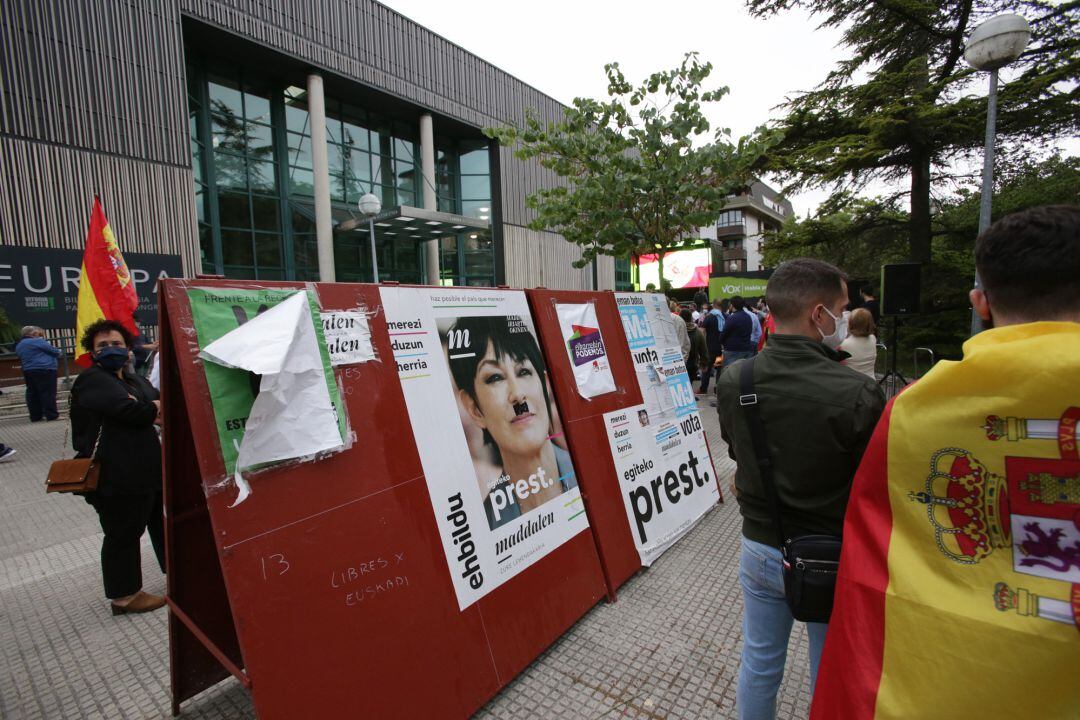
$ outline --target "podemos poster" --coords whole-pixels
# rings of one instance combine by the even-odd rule
[[[467,607],[589,526],[525,295],[519,291],[381,287],[381,295],[398,371],[460,609]]]
[[[664,297],[658,294],[616,293],[616,300],[630,349],[644,403],[604,415],[609,442],[633,536],[643,564],[648,566],[685,533],[719,500],[719,491],[691,385],[685,367],[675,328]]]
[[[578,392],[582,397],[591,398],[615,391],[616,387],[593,302],[567,304],[557,303],[555,307],[563,339],[571,364]]]

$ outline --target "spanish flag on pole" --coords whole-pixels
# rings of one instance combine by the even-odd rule
[[[103,319],[119,321],[134,334],[138,334],[133,318],[138,302],[135,285],[101,206],[100,199],[95,197],[81,268],[77,309],[76,332],[76,344],[80,342],[85,328],[94,322]],[[90,356],[80,350],[75,362],[85,367],[90,365]]]
[[[962,362],[943,362],[887,406],[856,475],[846,516],[838,587],[811,711],[812,720],[882,720],[888,718],[1080,718],[1080,456],[1076,445],[1080,414],[1080,323],[1039,322],[989,329],[966,342]]]

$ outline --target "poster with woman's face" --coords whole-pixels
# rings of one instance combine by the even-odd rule
[[[589,526],[558,415],[549,377],[524,292],[493,289],[384,287],[380,289],[393,354],[444,549],[461,608],[465,608],[503,582],[521,572]]]
[[[577,485],[553,401],[545,364],[530,319],[514,316],[467,316],[438,319],[437,326],[451,374],[460,418],[473,461],[489,527],[493,530],[550,502]]]

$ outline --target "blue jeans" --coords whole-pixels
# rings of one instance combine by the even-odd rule
[[[783,675],[790,632],[794,621],[785,600],[781,565],[783,557],[778,549],[755,542],[743,537],[740,562],[740,578],[744,600],[743,633],[744,641],[737,686],[737,710],[739,720],[774,720],[776,698]],[[808,623],[811,694],[816,683],[817,673],[828,625],[824,623]]]

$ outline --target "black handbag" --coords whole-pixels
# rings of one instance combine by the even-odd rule
[[[827,535],[805,535],[788,539],[784,533],[780,510],[781,503],[774,479],[772,463],[759,410],[758,397],[754,390],[753,375],[754,357],[742,361],[740,369],[740,403],[747,421],[754,448],[760,477],[769,496],[778,545],[783,557],[783,576],[786,601],[794,619],[805,622],[828,622],[832,608],[841,550],[841,537]]]

